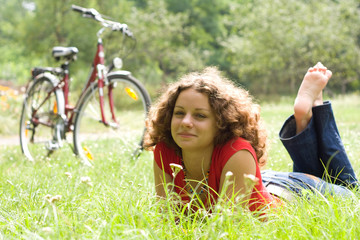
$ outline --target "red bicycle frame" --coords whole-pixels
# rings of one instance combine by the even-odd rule
[[[83,89],[79,98],[81,100],[86,91],[91,85],[93,83],[98,79],[98,83],[99,99],[101,114],[101,120],[104,124],[109,126],[110,124],[107,122],[104,111],[104,102],[103,89],[105,86],[105,82],[106,68],[104,64],[105,62],[105,56],[101,37],[98,39],[97,50],[95,56],[93,60],[92,68],[84,89]],[[72,124],[74,115],[74,111],[75,107],[69,104],[69,89],[70,85],[69,68],[69,62],[65,62],[61,67],[64,71],[64,76],[60,82],[49,92],[47,96],[40,105],[39,108],[45,103],[50,96],[53,91],[57,88],[62,88],[64,94],[65,110],[65,114],[68,118],[68,122],[71,125],[67,129],[71,131],[72,129]],[[117,125],[114,109],[113,95],[112,93],[113,85],[108,85],[109,90],[108,93],[110,110],[112,119]],[[37,124],[50,125],[47,123],[41,122],[37,119],[33,119],[33,122]],[[81,101],[78,100],[76,106],[77,108]],[[37,113],[36,109],[33,113],[33,117]]]
[[[79,99],[81,99],[90,85],[96,81],[96,77],[98,80],[97,84],[98,82],[99,99],[101,115],[101,120],[105,125],[109,125],[106,119],[104,111],[104,92],[103,88],[105,87],[105,73],[106,75],[105,58],[104,49],[101,38],[99,38],[98,41],[96,54],[95,54],[90,74],[85,86],[80,95]],[[65,104],[65,113],[67,117],[71,111],[71,114],[68,122],[72,125],[74,115],[73,113],[74,107],[69,104],[69,83],[70,85],[69,71],[65,68],[65,74],[61,82],[64,82],[62,88],[64,92]],[[116,121],[114,110],[114,104],[112,94],[112,86],[109,86],[109,93],[108,91],[109,99],[109,103],[113,122],[117,122]],[[80,101],[78,101],[75,107],[78,107]],[[70,129],[72,130],[72,126]]]

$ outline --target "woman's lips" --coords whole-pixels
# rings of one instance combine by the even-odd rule
[[[185,132],[181,132],[177,134],[180,135],[178,136],[185,138],[195,137],[197,135]]]

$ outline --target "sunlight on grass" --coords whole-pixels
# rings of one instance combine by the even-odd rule
[[[108,153],[101,159],[95,159],[93,167],[86,167],[75,157],[69,144],[52,154],[50,158],[37,159],[33,162],[26,161],[18,146],[0,146],[0,226],[0,237],[6,239],[177,239],[356,239],[360,234],[360,226],[358,222],[360,215],[360,203],[358,198],[351,199],[335,198],[324,199],[315,197],[309,201],[300,199],[268,214],[268,220],[263,222],[239,206],[234,208],[220,205],[213,213],[199,212],[186,215],[180,210],[167,211],[172,207],[169,202],[157,201],[154,194],[152,167],[152,153],[143,152],[138,160],[131,160],[131,152],[120,146],[113,148],[106,148],[106,144],[98,143],[98,148]],[[333,106],[340,131],[350,158],[355,167],[355,171],[359,176],[360,134],[360,97],[353,95],[334,99]],[[282,171],[291,171],[291,163],[288,155],[276,136],[283,122],[292,112],[292,99],[285,99],[277,103],[262,103],[262,115],[268,128],[270,145],[268,163],[265,168]],[[175,217],[180,217],[181,221],[176,224]]]

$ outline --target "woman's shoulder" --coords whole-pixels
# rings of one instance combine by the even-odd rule
[[[243,138],[239,137],[236,137],[226,142],[225,144],[217,146],[214,150],[214,154],[216,158],[225,163],[232,156],[237,152],[241,150],[246,150],[250,152],[256,161],[256,154],[254,149],[248,141]]]
[[[155,160],[159,160],[160,159],[169,161],[174,159],[175,157],[176,159],[176,154],[175,150],[170,147],[164,142],[160,142],[158,143],[157,143],[154,150],[154,154]]]
[[[162,142],[157,143],[155,146],[154,150],[155,152],[158,151],[173,153],[175,154],[175,149],[174,149],[167,144],[167,143],[162,141]]]
[[[254,150],[254,149],[249,142],[245,139],[240,137],[236,137],[236,138],[231,139],[221,146],[219,146],[220,149],[228,151],[230,150],[237,151],[246,149],[247,150]]]
[[[155,150],[164,149],[168,149],[168,148],[165,142],[160,142],[155,145]]]

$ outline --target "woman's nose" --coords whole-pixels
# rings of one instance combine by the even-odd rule
[[[182,124],[184,127],[188,127],[188,128],[193,126],[192,118],[190,114],[186,114],[182,120]]]

